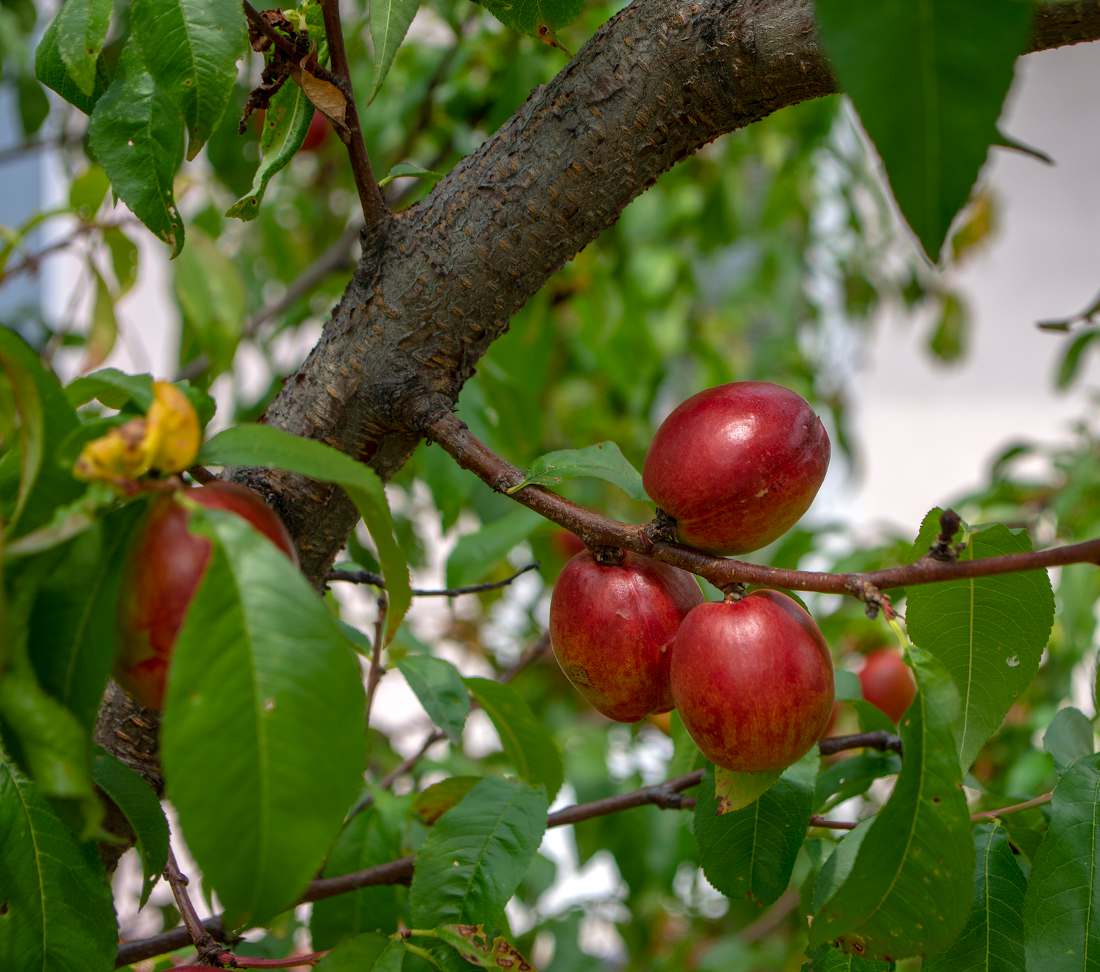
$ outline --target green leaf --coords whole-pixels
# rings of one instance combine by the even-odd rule
[[[65,386],[65,396],[73,407],[84,404],[94,399],[99,401],[111,408],[120,409],[132,400],[142,412],[147,412],[153,401],[152,378],[149,374],[130,375],[113,368],[105,368],[80,377]]]
[[[810,961],[803,965],[802,972],[889,972],[893,968],[892,964],[845,953],[828,945],[823,945],[811,952],[807,957]]]
[[[58,51],[70,77],[85,96],[91,96],[95,86],[97,62],[108,31],[112,10],[112,0],[66,0],[56,17]]]
[[[874,817],[865,831],[857,830],[839,844],[837,854],[850,840],[859,843],[850,871],[838,879],[838,867],[832,875],[834,891],[819,905],[809,935],[813,946],[839,939],[869,957],[897,959],[917,954],[932,955],[947,949],[965,923],[972,892],[973,846],[953,731],[958,707],[957,692],[943,666],[926,653],[914,648],[910,653],[920,691],[901,722],[904,756],[901,772],[888,802]]]
[[[396,665],[435,725],[442,729],[456,746],[461,744],[462,733],[470,706],[469,695],[458,671],[453,665],[442,659],[421,655],[410,655],[400,660]]]
[[[35,76],[44,85],[54,91],[66,101],[86,114],[90,114],[99,98],[108,86],[108,80],[102,65],[102,60],[98,58],[94,87],[90,95],[83,91],[72,76],[61,55],[59,22],[56,17],[46,29],[35,51]]]
[[[0,918],[0,968],[17,972],[25,969],[106,972],[114,966],[118,935],[111,891],[94,847],[80,848],[40,791],[0,752],[0,900],[7,906]]]
[[[1100,753],[1078,759],[1055,787],[1050,808],[1050,826],[1034,859],[1023,907],[1024,938],[1027,968],[1049,972],[1080,972],[1096,965],[1088,958],[1100,955],[1100,923],[1095,919],[1100,903],[1100,885],[1097,881],[1100,856]]]
[[[529,484],[556,485],[566,479],[583,478],[596,478],[616,485],[633,499],[644,502],[649,501],[643,487],[641,475],[625,457],[616,443],[605,441],[586,448],[561,450],[542,455],[531,464],[522,483],[508,490],[511,494]]]
[[[896,753],[869,750],[839,760],[823,769],[819,775],[815,786],[814,809],[818,812],[865,792],[876,779],[900,773],[901,761]]]
[[[34,379],[35,372],[43,370],[37,360],[12,332],[0,329],[0,369],[8,381],[19,420],[19,486],[14,507],[5,526],[6,533],[17,522],[30,496],[42,464],[45,447],[45,420],[38,385]]]
[[[386,175],[378,183],[380,188],[384,187],[399,178],[427,178],[434,182],[443,177],[443,173],[426,169],[411,163],[401,162],[393,166]]]
[[[446,570],[447,587],[459,587],[477,583],[483,580],[511,550],[526,540],[543,521],[539,515],[526,508],[519,508],[483,527],[477,532],[460,537],[448,559]]]
[[[552,735],[535,715],[528,704],[511,685],[484,678],[465,678],[464,682],[471,693],[489,717],[497,731],[505,753],[521,777],[533,784],[545,787],[549,800],[553,801],[563,783],[564,771],[561,753]]]
[[[183,149],[182,121],[178,105],[171,96],[159,88],[142,63],[140,52],[132,38],[123,50],[117,75],[94,107],[89,126],[89,145],[96,158],[107,173],[115,192],[140,220],[177,255],[184,246],[184,225],[173,195],[173,179],[182,161]]]
[[[451,923],[478,923],[496,919],[518,887],[537,850],[546,828],[547,798],[543,791],[519,782],[497,778],[487,778],[478,783],[460,803],[443,815],[429,832],[418,853],[410,894],[411,923],[423,929]]]
[[[554,30],[567,24],[577,16],[583,8],[583,0],[479,0],[494,16],[511,29],[534,36],[540,36],[540,28]]]
[[[137,848],[142,858],[144,881],[138,907],[144,907],[150,893],[166,866],[169,846],[169,829],[160,801],[148,783],[138,774],[101,748],[95,754],[93,764],[93,778],[96,784],[114,803],[123,814],[136,836]]]
[[[836,701],[848,701],[862,699],[862,690],[858,676],[853,672],[838,668],[834,672],[834,689]]]
[[[908,592],[906,615],[909,638],[933,655],[946,667],[959,691],[961,706],[955,728],[962,768],[970,766],[984,742],[996,731],[1009,707],[1034,677],[1053,622],[1053,593],[1045,571],[1039,570],[912,587]],[[1026,535],[1013,533],[1003,526],[995,525],[974,534],[959,559],[968,560],[1032,550]]]
[[[440,816],[463,799],[466,795],[482,778],[477,776],[457,776],[447,778],[429,786],[417,794],[412,805],[413,812],[427,825],[434,824]]]
[[[102,230],[102,237],[110,254],[112,267],[118,288],[118,297],[122,296],[129,292],[136,283],[140,257],[137,245],[119,227],[108,227]]]
[[[141,45],[145,62],[157,85],[181,104],[189,135],[187,158],[193,159],[210,136],[226,110],[236,77],[236,61],[246,52],[247,32],[240,5],[230,0],[135,0],[132,5],[133,34]]]
[[[336,947],[314,967],[316,972],[396,972],[400,970],[405,952],[403,944],[399,942],[392,942],[385,936],[378,934],[363,934],[349,940]],[[395,964],[394,955],[398,956]]]
[[[1053,757],[1057,770],[1061,774],[1080,758],[1094,752],[1094,731],[1092,723],[1079,709],[1067,707],[1058,711],[1048,727],[1043,739],[1044,748]]]
[[[75,538],[66,550],[64,566],[45,579],[36,596],[31,617],[32,632],[31,659],[43,687],[73,712],[86,731],[92,731],[117,649],[117,608],[123,574],[124,552],[144,508],[142,504],[132,504],[106,517],[103,523]]]
[[[177,810],[184,835],[204,875],[224,903],[234,926],[249,917],[261,922],[291,905],[319,868],[359,788],[365,760],[362,684],[357,659],[331,613],[300,573],[275,546],[240,517],[222,511],[195,509],[190,514],[189,529],[212,540],[211,556],[175,644],[161,729],[161,749],[168,796]]]
[[[1059,362],[1055,379],[1055,384],[1058,389],[1064,391],[1072,385],[1081,372],[1081,367],[1085,360],[1085,353],[1090,346],[1100,339],[1100,327],[1093,326],[1079,332],[1068,341]]]
[[[1027,882],[1017,863],[1004,827],[998,821],[975,827],[976,866],[974,878],[974,899],[965,928],[947,952],[924,963],[923,972],[966,972],[971,969],[986,972],[1018,972],[1025,967],[1024,957],[1022,912]]]
[[[296,436],[271,426],[261,425],[241,425],[218,434],[204,445],[198,461],[205,464],[259,466],[285,469],[320,481],[334,483],[343,487],[361,515],[378,551],[387,591],[387,637],[392,639],[411,603],[411,591],[407,562],[395,538],[392,518],[381,480],[369,467],[321,442]]]
[[[400,897],[405,893],[394,886],[364,887],[349,894],[339,895],[316,902],[313,907],[310,927],[314,949],[330,949],[349,936],[370,931],[390,931],[397,926],[400,915]],[[388,795],[376,794],[376,804],[351,818],[341,833],[326,862],[323,876],[331,877],[363,869],[393,860],[402,856],[401,819],[384,800]],[[388,797],[393,804],[399,803],[394,797]]]
[[[97,367],[106,359],[113,349],[118,336],[118,322],[115,314],[114,301],[105,281],[94,265],[89,265],[95,282],[95,299],[91,321],[86,337],[86,348],[83,366],[87,368]]]
[[[410,26],[419,6],[419,0],[371,0],[369,25],[374,54],[374,78],[366,103],[371,103],[377,94],[392,64],[394,57]]]
[[[239,199],[226,211],[225,215],[247,221],[255,219],[270,180],[289,163],[304,141],[314,114],[314,107],[298,85],[286,83],[272,99],[265,113],[260,145],[261,157],[249,193]]]
[[[71,181],[69,189],[69,206],[80,220],[89,221],[94,219],[105,199],[110,186],[108,177],[99,165],[91,163]]]
[[[958,363],[965,355],[969,339],[970,319],[968,308],[959,296],[953,293],[945,293],[941,299],[939,315],[928,341],[928,347],[935,358],[946,364]]]
[[[749,898],[761,906],[772,903],[786,890],[809,821],[818,757],[816,751],[812,751],[785,771],[775,784],[750,805],[734,812],[719,814],[715,791],[715,769],[708,764],[698,795],[694,819],[695,835],[705,876],[712,886],[731,899]]]
[[[722,815],[740,810],[754,802],[780,778],[781,771],[745,772],[737,772],[715,765],[714,770],[714,784],[717,813]]]
[[[1012,81],[1015,58],[1026,50],[1033,8],[1027,0],[891,0],[856,4],[848,0],[815,0],[819,35],[842,88],[849,95],[883,162],[896,202],[930,259],[937,259],[955,214],[964,206],[991,144],[998,142],[997,120]]]
[[[236,264],[225,254],[223,246],[202,231],[192,233],[187,247],[174,263],[173,288],[187,327],[199,348],[208,355],[215,371],[227,370],[231,366],[247,313],[245,287]]]

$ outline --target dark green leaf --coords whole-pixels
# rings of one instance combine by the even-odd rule
[[[807,957],[810,961],[803,965],[802,972],[888,972],[893,968],[892,964],[872,959],[862,958],[857,955],[846,953],[827,945],[823,945],[813,950]]]
[[[957,720],[958,695],[943,665],[924,652],[911,650],[919,691],[900,724],[904,750],[903,766],[890,799],[863,832],[856,830],[839,845],[855,839],[860,842],[850,871],[823,904],[815,900],[817,911],[809,934],[813,945],[840,939],[870,957],[896,959],[918,954],[936,954],[950,946],[965,922],[972,891],[973,849],[953,730]]]
[[[197,347],[207,354],[216,371],[226,370],[231,366],[246,315],[246,295],[243,281],[234,261],[227,256],[218,242],[200,231],[191,234],[189,244],[175,262],[173,282],[175,294],[188,329]]]
[[[563,782],[564,771],[561,754],[556,742],[544,723],[538,720],[527,703],[511,685],[483,678],[466,678],[465,683],[471,693],[489,717],[500,736],[504,751],[522,778],[533,784],[545,787],[549,800],[553,801]]]
[[[398,972],[401,968],[405,950],[401,942],[392,942],[381,934],[363,934],[347,941],[332,950],[315,968],[315,972]]]
[[[352,935],[370,931],[390,932],[398,925],[401,890],[393,886],[365,887],[351,893],[325,899],[314,904],[310,925],[313,944],[316,949],[330,948]],[[391,861],[402,856],[401,821],[391,804],[398,802],[387,794],[376,794],[375,804],[352,818],[345,827],[329,855],[324,870],[324,877],[332,877]]]
[[[897,774],[901,768],[901,759],[894,753],[868,750],[839,760],[821,771],[816,782],[814,804],[815,810],[819,812],[829,806],[835,805],[865,792],[876,779]]]
[[[169,829],[160,801],[147,782],[135,772],[105,751],[97,750],[93,763],[93,778],[96,784],[115,804],[129,823],[136,837],[138,850],[142,858],[144,881],[139,907],[144,906],[153,887],[157,882],[166,865],[169,845]]]
[[[809,820],[818,758],[814,750],[783,773],[778,781],[749,806],[735,812],[719,815],[714,786],[714,768],[709,765],[699,788],[695,813],[695,834],[705,877],[715,888],[730,898],[749,897],[761,906],[774,902],[787,888],[799,849],[802,845]]]
[[[505,25],[517,31],[535,36],[541,36],[540,31],[553,30],[563,26],[575,18],[583,8],[583,0],[517,0],[513,3],[508,0],[480,0],[485,7]]]
[[[1023,906],[1024,934],[1027,968],[1049,972],[1082,972],[1096,964],[1088,958],[1100,955],[1100,924],[1094,919],[1100,904],[1100,883],[1096,880],[1100,865],[1100,753],[1079,759],[1062,777],[1053,794],[1049,829],[1035,857]]]
[[[227,106],[236,78],[236,61],[244,54],[247,44],[246,20],[238,4],[227,0],[134,0],[132,7],[133,33],[141,45],[145,62],[157,85],[181,104],[189,135],[188,158],[193,159],[214,130]]]
[[[460,803],[443,815],[430,831],[418,853],[410,895],[411,920],[414,927],[431,928],[440,924],[485,922],[495,920],[520,883],[537,850],[546,828],[547,797],[543,791],[520,782],[488,777],[477,784]]]
[[[250,916],[258,920],[275,915],[295,901],[324,859],[359,788],[365,760],[363,716],[364,696],[357,660],[336,621],[306,580],[276,547],[238,516],[217,510],[192,510],[188,528],[213,540],[210,559],[175,644],[161,731],[161,748],[168,795],[178,812],[183,833],[203,873],[226,906],[232,925]]]
[[[1022,914],[1026,885],[1026,881],[1017,863],[1004,828],[998,821],[975,827],[976,863],[974,882],[974,900],[965,929],[948,951],[924,963],[922,969],[929,972],[1018,972],[1024,968],[1024,958]]]
[[[374,77],[368,97],[368,104],[374,99],[388,73],[398,49],[407,33],[419,6],[419,0],[373,0],[370,7],[370,32],[374,55],[373,63]]]
[[[62,58],[59,40],[59,25],[56,17],[45,31],[35,51],[35,75],[40,82],[86,114],[91,113],[98,99],[108,86],[108,80],[102,66],[102,59],[98,59],[94,87],[90,95],[86,94],[71,75]]]
[[[567,479],[582,478],[595,478],[609,482],[617,486],[633,499],[644,502],[648,501],[640,474],[626,458],[617,444],[607,441],[586,448],[562,450],[545,454],[534,460],[528,469],[523,483],[509,490],[513,493],[527,484],[556,485]]]
[[[91,96],[95,86],[97,61],[108,31],[112,9],[112,0],[66,0],[56,16],[58,50],[69,76],[85,96]]]
[[[1059,362],[1055,380],[1056,387],[1062,390],[1068,389],[1074,382],[1080,373],[1086,350],[1100,338],[1100,327],[1092,326],[1076,334],[1067,344]]]
[[[490,523],[474,533],[462,536],[449,556],[446,571],[447,587],[460,587],[480,582],[500,563],[509,552],[528,538],[543,521],[539,515],[528,509],[521,507]]]
[[[935,656],[946,667],[958,688],[961,706],[955,728],[962,767],[969,767],[984,742],[997,730],[1008,708],[1034,677],[1053,622],[1053,594],[1046,572],[1040,570],[913,587],[908,593],[906,616],[911,640]],[[959,559],[968,560],[1031,550],[1027,536],[1013,533],[1003,526],[995,525],[974,534]]]
[[[429,716],[436,725],[444,731],[455,745],[460,745],[466,718],[470,708],[469,695],[459,673],[452,664],[442,659],[421,655],[411,655],[399,660],[397,666]]]
[[[388,596],[387,625],[388,637],[392,638],[412,601],[407,562],[394,535],[393,522],[382,483],[372,469],[319,441],[298,437],[268,425],[241,425],[218,434],[204,445],[198,461],[204,464],[266,466],[284,469],[343,487],[360,513],[378,550]]]
[[[1068,707],[1058,711],[1048,727],[1043,739],[1044,748],[1051,754],[1059,773],[1063,773],[1081,757],[1091,754],[1094,750],[1094,731],[1092,723],[1079,709]]]
[[[932,260],[937,259],[955,214],[964,206],[991,144],[998,142],[997,122],[1012,79],[1015,58],[1027,48],[1033,5],[1025,0],[970,0],[962,5],[952,0],[884,0],[868,5],[845,0],[815,0],[819,34],[843,90],[849,95],[883,162],[898,206]]]
[[[0,751],[0,899],[6,906],[0,918],[0,968],[17,972],[30,969],[75,972],[106,972],[113,967],[118,938],[111,891],[94,848],[80,848],[41,793]]]
[[[184,240],[184,226],[173,195],[173,178],[182,161],[183,147],[182,120],[179,107],[173,98],[159,88],[144,66],[139,49],[132,39],[123,50],[118,73],[93,110],[89,126],[89,144],[97,160],[107,173],[115,192],[147,227],[170,247],[173,257],[181,251]]]

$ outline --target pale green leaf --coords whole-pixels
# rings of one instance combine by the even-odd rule
[[[466,718],[470,708],[469,696],[460,674],[454,666],[445,660],[425,655],[411,655],[399,660],[397,666],[429,716],[436,725],[443,730],[455,745],[460,745]]]
[[[598,478],[617,486],[633,499],[644,502],[649,500],[643,488],[641,475],[625,457],[616,443],[607,441],[583,448],[562,450],[545,454],[534,461],[527,471],[523,482],[508,491],[513,493],[527,484],[556,485],[564,480],[578,478]]]

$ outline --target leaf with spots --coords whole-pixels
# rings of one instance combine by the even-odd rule
[[[219,122],[227,107],[237,74],[236,63],[248,47],[245,19],[239,3],[234,0],[135,0],[131,5],[134,35],[142,47],[145,63],[159,87],[180,102],[189,134],[187,158],[194,158]]]
[[[965,928],[948,951],[924,963],[922,972],[1016,972],[1024,968],[1022,910],[1027,882],[1016,860],[1003,825],[999,821],[978,826],[974,830],[976,861],[974,880],[974,899]]]
[[[551,32],[565,25],[577,17],[583,8],[583,0],[479,0],[494,16],[507,26],[519,32],[535,36],[544,36],[547,30]]]
[[[321,866],[360,787],[365,761],[363,688],[356,656],[332,613],[291,562],[266,538],[239,517],[222,511],[194,510],[188,528],[212,541],[211,555],[176,642],[169,674],[161,733],[161,751],[169,799],[177,809],[183,834],[207,882],[225,904],[231,925],[268,918],[292,905]]]
[[[998,728],[1007,710],[1035,676],[1053,622],[1054,600],[1047,572],[1039,570],[911,587],[905,615],[911,640],[937,658],[946,668],[959,691],[960,707],[955,729],[961,765],[969,768],[982,745]],[[1032,550],[1028,537],[998,524],[973,533],[959,559],[970,560]]]
[[[919,691],[900,724],[904,750],[902,769],[890,799],[871,821],[841,842],[833,857],[843,854],[847,842],[860,841],[850,867],[836,868],[830,893],[815,900],[816,914],[809,934],[812,946],[838,940],[848,951],[884,961],[941,952],[951,944],[964,925],[971,901],[974,852],[953,733],[958,707],[957,691],[943,666],[926,653],[914,648],[911,653]]]
[[[96,159],[106,172],[117,195],[156,236],[169,245],[173,256],[179,253],[184,243],[184,225],[173,195],[173,179],[183,159],[182,119],[178,102],[159,87],[144,65],[140,51],[132,37],[123,50],[118,71],[110,85],[96,103],[89,124],[89,145]]]
[[[1080,758],[1065,774],[1055,788],[1051,804],[1049,828],[1035,856],[1023,905],[1024,939],[1027,969],[1039,972],[1085,972],[1096,968],[1100,958],[1100,781],[1100,753]]]
[[[831,946],[821,946],[807,955],[808,961],[802,966],[802,972],[888,972],[893,968],[892,964],[843,952]]]

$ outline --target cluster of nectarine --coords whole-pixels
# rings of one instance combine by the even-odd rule
[[[690,735],[712,763],[740,772],[776,771],[794,762],[818,740],[829,722],[835,695],[830,651],[811,616],[791,597],[769,589],[706,604],[696,582],[688,573],[630,552],[617,563],[601,564],[591,552],[574,555],[563,570],[553,592],[550,616],[551,644],[564,673],[593,706],[610,718],[628,723],[676,707]],[[808,508],[824,479],[831,447],[822,423],[803,399],[788,389],[764,382],[738,382],[706,390],[681,403],[660,426],[645,461],[643,480],[648,494],[675,523],[678,538],[684,543],[714,554],[742,553],[761,548],[787,531]]]

